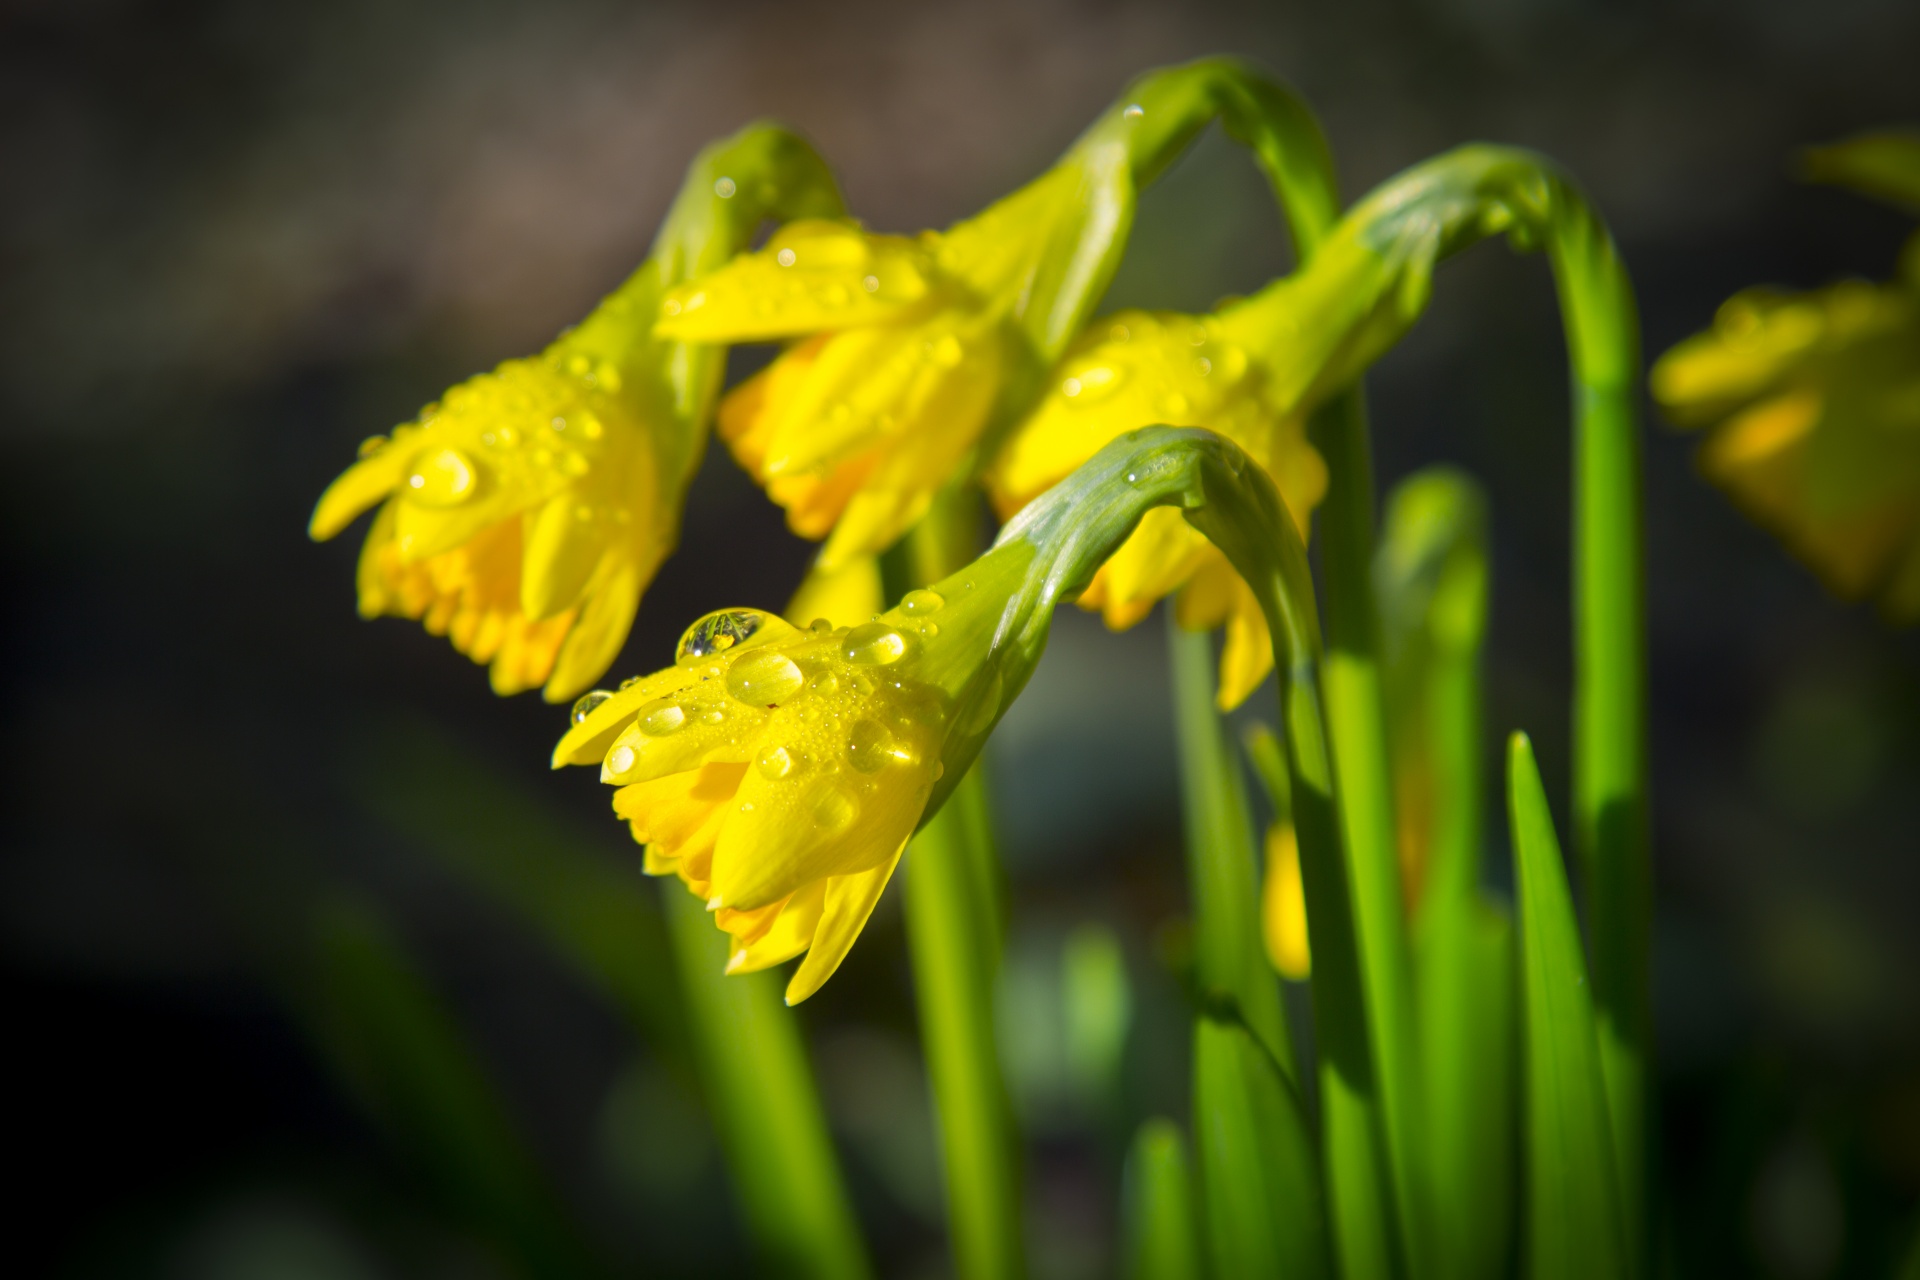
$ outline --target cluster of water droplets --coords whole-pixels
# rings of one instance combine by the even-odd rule
[[[780,318],[819,312],[844,313],[846,323],[859,323],[862,313],[878,307],[889,310],[924,299],[931,292],[934,269],[927,253],[914,242],[897,237],[872,236],[844,224],[814,221],[792,224],[739,265],[737,285],[750,288],[753,314],[761,321],[778,322]],[[720,279],[697,282],[672,290],[661,303],[662,317],[692,316],[726,298],[737,282],[727,280],[724,269]],[[770,274],[763,269],[768,260],[780,270]]]
[[[1055,405],[1070,411],[1122,408],[1108,401],[1125,390],[1143,402],[1124,406],[1177,425],[1197,425],[1191,420],[1241,388],[1251,371],[1245,348],[1220,336],[1203,318],[1128,311],[1113,318],[1103,331],[1096,330],[1064,364],[1057,384]]]
[[[415,505],[432,509],[454,509],[482,497],[496,484],[545,490],[586,477],[602,452],[611,422],[619,424],[625,411],[617,398],[624,376],[614,364],[561,349],[536,358],[512,360],[450,389],[440,401],[423,409],[417,423],[397,433],[396,444],[409,436],[424,437],[400,486],[400,495]],[[573,512],[578,519],[630,523],[632,511],[622,503],[602,510],[584,502]],[[363,457],[389,443],[377,436],[361,445]]]
[[[676,654],[676,667],[692,680],[640,705],[606,756],[603,776],[614,784],[655,776],[659,761],[670,758],[676,770],[714,761],[745,762],[759,780],[752,795],[827,835],[849,828],[869,809],[892,811],[891,801],[922,799],[942,769],[938,758],[949,712],[943,695],[911,677],[912,659],[923,640],[939,634],[935,616],[945,602],[933,591],[918,591],[903,602],[904,625],[881,621],[837,629],[820,620],[804,631],[771,614],[745,609],[721,610],[702,618],[684,633]],[[595,690],[574,705],[575,723],[582,722],[614,694]],[[756,800],[742,797],[741,811],[751,812]]]

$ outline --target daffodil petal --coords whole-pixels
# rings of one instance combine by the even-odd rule
[[[1266,838],[1266,870],[1262,890],[1262,925],[1267,954],[1276,971],[1291,981],[1303,981],[1311,974],[1311,953],[1297,838],[1292,824],[1277,824],[1269,828]]]
[[[595,764],[601,762],[614,740],[634,718],[639,708],[654,700],[688,687],[700,680],[718,674],[722,667],[717,663],[704,663],[692,666],[674,666],[665,668],[622,688],[590,710],[584,719],[574,724],[557,743],[552,756],[552,767],[558,768],[571,764]]]
[[[923,305],[935,294],[937,274],[927,249],[913,239],[869,234],[850,224],[811,220],[787,224],[760,251],[741,255],[714,272],[669,291],[662,300],[655,335],[677,341],[732,343],[776,339],[818,331],[896,322]]]
[[[1264,614],[1252,593],[1235,575],[1239,588],[1228,620],[1220,665],[1217,706],[1223,713],[1237,708],[1258,688],[1274,667],[1270,634]]]
[[[785,995],[787,1005],[795,1005],[813,995],[837,970],[873,912],[905,848],[904,839],[891,856],[879,865],[861,873],[834,877],[827,882],[823,911],[805,958],[789,983]]]
[[[725,969],[729,975],[738,975],[761,971],[790,959],[811,945],[821,920],[831,881],[818,881],[799,890],[779,906],[776,916],[766,929],[750,940],[738,939]]]
[[[527,514],[520,588],[520,609],[532,620],[543,619],[577,605],[608,547],[607,533],[595,521],[579,518],[575,496],[564,492]]]
[[[410,433],[383,446],[351,467],[334,481],[322,495],[310,520],[309,536],[317,541],[325,541],[335,536],[365,510],[387,498],[402,484],[417,448],[416,442]]]
[[[628,563],[607,574],[604,582],[591,589],[571,630],[558,653],[542,697],[551,702],[564,702],[578,697],[614,662],[626,641],[639,605],[644,583],[640,566]]]
[[[879,564],[876,556],[852,556],[836,569],[824,569],[817,563],[804,580],[784,611],[788,618],[807,623],[822,617],[834,626],[856,626],[874,619],[885,607]]]

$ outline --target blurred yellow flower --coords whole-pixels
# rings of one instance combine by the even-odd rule
[[[1280,291],[1272,290],[1208,316],[1123,311],[1096,323],[1069,349],[1040,405],[1017,429],[987,471],[987,486],[1001,514],[1009,516],[1120,435],[1148,424],[1204,427],[1231,439],[1271,474],[1303,539],[1328,482],[1325,464],[1306,437],[1300,380],[1276,377],[1274,328]],[[1149,511],[1131,538],[1102,568],[1078,603],[1099,611],[1116,631],[1136,624],[1163,597],[1178,591],[1177,617],[1189,629],[1227,626],[1218,697],[1223,710],[1242,703],[1272,669],[1272,649],[1265,618],[1253,595],[1222,554],[1171,507]]]
[[[1705,472],[1845,598],[1875,597],[1889,618],[1909,622],[1920,619],[1920,279],[1881,285],[1852,281],[1802,295],[1749,290],[1723,304],[1711,329],[1678,345],[1656,362],[1651,389],[1677,425],[1717,425],[1699,456]]]
[[[1311,975],[1311,954],[1297,835],[1291,823],[1273,823],[1266,832],[1266,868],[1262,889],[1262,932],[1269,960],[1280,975],[1292,981],[1303,981]]]
[[[877,620],[849,628],[820,621],[804,631],[771,614],[747,609],[721,610],[700,620],[681,638],[675,666],[579,700],[574,726],[555,748],[554,765],[600,763],[602,780],[615,786],[614,807],[646,849],[646,869],[653,874],[675,873],[708,905],[732,940],[729,974],[758,971],[807,952],[786,989],[790,1004],[807,998],[834,973],[866,922],[944,772],[942,757],[968,652],[984,656],[995,610],[944,609],[942,597],[923,589]]]
[[[674,340],[725,343],[803,339],[724,399],[717,427],[738,460],[788,512],[790,527],[803,536],[826,540],[819,563],[829,573],[854,556],[883,551],[924,514],[934,494],[967,460],[995,408],[1018,339],[1005,321],[1035,269],[1062,207],[1077,195],[1070,171],[1056,170],[969,221],[912,238],[870,233],[851,223],[813,219],[784,226],[763,248],[666,294],[655,333]]]

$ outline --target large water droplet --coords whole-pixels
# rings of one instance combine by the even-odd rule
[[[581,723],[596,709],[614,695],[606,690],[593,690],[583,695],[574,702],[571,711],[571,721],[575,724]],[[626,688],[627,684],[623,682],[621,687]]]
[[[848,735],[847,758],[853,768],[863,773],[874,773],[891,763],[912,764],[917,756],[910,746],[894,736],[887,728],[872,720],[861,720],[852,727]]]
[[[750,609],[728,609],[706,614],[684,632],[676,649],[676,663],[686,665],[732,648],[756,635],[772,617],[768,613]]]
[[[830,670],[822,670],[810,677],[807,683],[808,690],[817,696],[828,696],[838,691],[840,684],[838,676]]]
[[[825,831],[836,832],[844,830],[851,825],[858,812],[858,801],[842,787],[829,783],[823,783],[808,797],[808,806],[815,824]]]
[[[642,732],[652,737],[665,737],[682,729],[687,721],[686,708],[669,698],[662,698],[646,705],[638,711],[638,725]]]
[[[776,262],[783,267],[791,267],[797,261],[795,251],[790,247],[780,248],[776,255]]]
[[[1144,109],[1141,104],[1130,104],[1123,109],[1123,118],[1130,120],[1136,120],[1144,117]]]
[[[942,596],[930,589],[917,589],[906,594],[901,603],[902,612],[910,616],[924,616],[935,612],[942,608],[945,602]]]
[[[445,507],[459,505],[473,496],[477,488],[478,474],[474,463],[460,450],[446,446],[420,458],[406,481],[409,496],[415,501],[428,506]]]
[[[777,780],[787,777],[794,771],[795,763],[792,752],[788,748],[780,746],[773,746],[760,752],[755,761],[755,767],[760,774],[769,780]]]
[[[616,778],[629,772],[636,762],[636,754],[630,746],[622,745],[615,748],[607,757],[604,763],[604,768],[610,777]]]
[[[893,663],[905,656],[907,649],[907,639],[903,634],[884,623],[874,622],[853,628],[841,643],[841,657],[848,662],[863,665],[883,665]]]
[[[759,652],[743,657],[734,663],[727,675],[727,687],[730,694],[741,702],[756,706],[772,707],[788,699],[802,687],[804,677],[799,667],[785,654],[777,652]]]
[[[737,185],[732,178],[723,176],[714,183],[714,192],[720,199],[731,199],[737,191]]]

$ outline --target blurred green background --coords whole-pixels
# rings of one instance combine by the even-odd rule
[[[1324,116],[1349,197],[1422,156],[1472,138],[1538,146],[1578,174],[1616,230],[1639,288],[1650,354],[1698,328],[1737,287],[1886,274],[1909,222],[1851,196],[1789,181],[1794,148],[1920,117],[1920,10],[1901,0],[1662,4],[1535,0],[1369,0],[1345,6],[1001,1],[918,10],[876,3],[90,3],[0,7],[0,513],[7,592],[0,938],[5,958],[13,1274],[206,1278],[734,1274],[749,1256],[685,1048],[656,894],[591,771],[547,772],[564,710],[488,694],[484,674],[412,625],[353,616],[354,535],[317,548],[303,534],[311,503],[364,436],[389,429],[458,378],[542,346],[637,263],[693,151],[755,116],[774,114],[814,138],[871,226],[905,231],[960,218],[1035,173],[1140,69],[1213,51],[1245,55],[1295,83]],[[1688,441],[1654,425],[1647,441],[1663,1236],[1683,1274],[1882,1275],[1920,1194],[1920,643],[1838,603],[1692,473]],[[1161,629],[1116,636],[1074,614],[990,754],[1012,887],[1003,1053],[1026,1130],[1036,1274],[1091,1277],[1111,1268],[1120,1141],[1142,1115],[1185,1113],[1186,1012],[1168,967],[1185,901]],[[1569,643],[1565,363],[1544,266],[1486,247],[1443,271],[1432,313],[1370,379],[1382,482],[1437,460],[1463,464],[1491,488],[1495,537],[1487,751],[1512,727],[1532,732],[1557,800],[1565,792]],[[895,892],[833,982],[801,1012],[865,1231],[885,1276],[944,1275],[939,1176]],[[1200,309],[1284,270],[1290,254],[1253,167],[1215,134],[1150,194],[1110,304]],[[682,547],[653,588],[613,679],[664,665],[684,624],[719,605],[781,606],[809,554],[721,452],[695,482]],[[1116,1023],[1115,943],[1132,1016]]]

